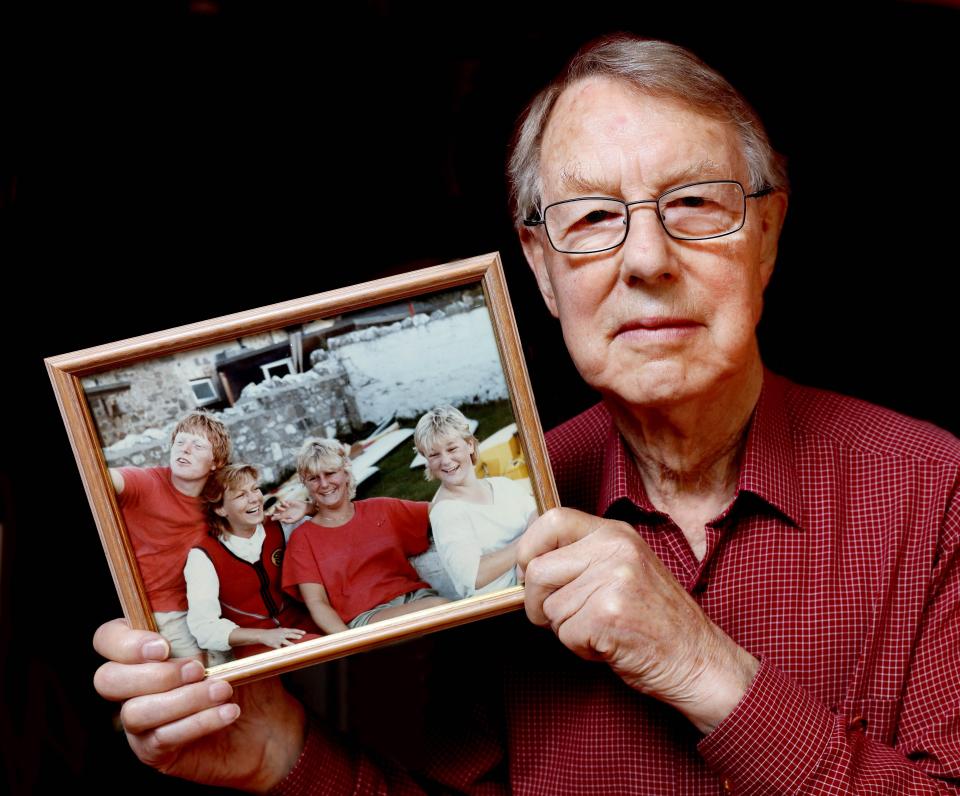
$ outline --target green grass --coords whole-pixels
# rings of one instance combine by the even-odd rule
[[[358,487],[356,497],[360,499],[378,496],[396,497],[411,500],[431,500],[438,486],[438,481],[425,481],[423,468],[409,469],[415,454],[412,437],[378,462],[379,471]],[[467,418],[479,421],[476,433],[477,439],[481,441],[515,420],[509,400],[503,400],[482,404],[465,404],[458,407]],[[411,427],[415,425],[415,421],[401,421],[401,427]]]

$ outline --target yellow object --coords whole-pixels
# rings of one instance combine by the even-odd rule
[[[478,477],[503,476],[516,480],[528,478],[527,468],[517,433],[515,424],[511,424],[490,437],[479,445],[478,454],[478,459],[475,470]]]

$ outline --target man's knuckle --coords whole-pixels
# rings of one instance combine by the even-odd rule
[[[125,731],[132,734],[139,734],[144,728],[142,725],[142,716],[143,712],[137,705],[135,700],[129,700],[122,705],[120,712],[120,722]]]
[[[95,690],[102,696],[111,699],[118,689],[118,681],[116,669],[116,664],[111,663],[107,663],[100,666],[95,673],[93,679]]]
[[[525,575],[526,583],[533,586],[537,586],[544,583],[546,567],[542,558],[535,558],[529,562],[526,568]]]
[[[568,515],[568,511],[561,507],[554,507],[546,512],[543,516],[543,524],[550,533],[557,533],[563,529],[567,521]]]
[[[136,744],[130,743],[140,760],[149,765],[159,768],[159,763],[167,751],[168,745],[165,739],[165,728],[161,728],[145,733],[138,737]]]
[[[615,624],[620,621],[624,614],[625,608],[624,602],[620,595],[614,592],[607,592],[597,601],[596,612],[597,618],[601,624],[608,625]]]

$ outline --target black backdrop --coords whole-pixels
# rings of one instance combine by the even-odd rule
[[[894,3],[840,16],[834,7],[784,3],[775,20],[762,6],[686,5],[674,12],[623,3],[621,12],[578,4],[353,4],[355,11],[225,1],[140,8],[102,5],[98,11],[10,8],[3,12],[5,49],[1,218],[4,354],[2,484],[2,715],[0,752],[13,790],[81,783],[105,791],[154,787],[159,780],[134,763],[110,725],[111,707],[97,700],[89,683],[97,661],[89,643],[95,626],[120,612],[42,360],[47,356],[438,262],[499,249],[503,257],[544,426],[549,427],[594,401],[568,361],[555,323],[543,309],[509,225],[502,174],[506,142],[521,106],[581,42],[621,28],[687,45],[729,77],[757,107],[791,166],[792,203],[760,333],[767,365],[796,380],[856,395],[958,431],[960,423],[949,375],[955,368],[957,155],[955,54],[960,13],[946,6]]]

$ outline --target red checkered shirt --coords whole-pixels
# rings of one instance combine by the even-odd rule
[[[606,409],[600,404],[548,434],[551,460],[563,504],[630,522],[718,625],[762,663],[740,705],[705,738],[675,710],[628,688],[602,664],[579,661],[544,630],[518,627],[522,640],[508,645],[514,652],[504,670],[503,738],[480,732],[459,746],[452,738],[430,758],[428,790],[530,794],[905,793],[960,792],[960,502],[957,498],[960,443],[946,432],[857,400],[794,385],[768,373],[749,430],[734,502],[706,527],[707,551],[698,562],[677,525],[651,505],[634,464]],[[361,753],[350,752],[312,728],[302,757],[276,793],[421,793],[418,783],[399,769],[376,766]]]

